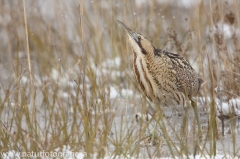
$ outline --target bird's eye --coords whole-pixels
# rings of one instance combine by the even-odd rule
[[[138,40],[141,40],[141,36],[138,36]]]

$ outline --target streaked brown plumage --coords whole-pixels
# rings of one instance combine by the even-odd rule
[[[136,79],[145,94],[151,101],[155,101],[162,106],[174,106],[179,105],[185,107],[186,97],[190,99],[194,96],[196,96],[199,91],[202,81],[188,62],[182,57],[177,54],[171,53],[161,49],[157,49],[151,44],[152,43],[140,34],[136,33],[130,29],[122,22],[118,21],[127,33],[130,45],[134,54],[133,67]]]

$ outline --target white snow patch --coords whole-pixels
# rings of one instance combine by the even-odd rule
[[[102,66],[105,67],[111,67],[109,68],[114,67],[119,67],[121,63],[121,58],[119,57],[117,57],[113,59],[109,59],[102,63]]]
[[[22,76],[20,80],[21,83],[23,84],[27,84],[28,80],[28,77],[24,76]]]
[[[106,109],[104,110],[96,111],[92,111],[91,114],[94,115],[99,115],[111,113],[115,113],[117,111],[113,109]]]
[[[48,151],[32,152],[34,151],[26,152],[20,152],[22,153],[13,150],[3,153],[0,154],[1,155],[0,157],[4,159],[13,159],[30,158],[37,158],[35,157],[43,158],[47,158],[51,159],[55,158],[60,159],[60,158],[67,159],[84,159],[87,157],[87,153],[82,151],[80,152],[74,152],[72,151],[70,146],[69,145],[65,146],[65,144],[61,150],[61,148],[57,148],[53,151],[49,152]]]
[[[58,81],[57,80],[59,76],[59,72],[55,69],[52,69],[51,76],[54,81]]]
[[[124,89],[123,89],[120,91],[119,91],[114,87],[111,86],[110,89],[110,99],[114,99],[120,94],[122,95],[120,96],[126,97],[130,97],[128,96],[132,97],[134,95],[132,90]]]
[[[234,109],[235,113],[235,115],[240,116],[240,98],[236,98],[238,99],[233,99],[229,100],[229,105]]]
[[[133,96],[133,91],[131,90],[126,89],[122,89],[121,92],[122,95],[126,97],[127,96]]]
[[[121,58],[119,57],[117,57],[113,59],[108,59],[100,64],[96,65],[93,61],[94,61],[93,58],[90,62],[90,65],[91,69],[95,72],[97,77],[100,77],[100,80],[102,76],[106,76],[112,79],[114,79],[119,78],[119,77],[124,75],[124,73],[119,71],[119,68],[121,64]]]
[[[84,159],[89,156],[92,156],[93,159],[97,159],[97,153],[95,153],[92,155],[88,154],[84,152],[75,152],[71,151],[70,146],[64,146],[62,150],[63,151],[59,151],[61,150],[59,148],[55,149],[54,153],[56,154],[61,152],[61,153],[63,154],[64,152],[66,156],[59,158],[68,159]],[[193,156],[193,155],[181,157],[173,157],[176,159],[184,158],[195,159],[220,159],[224,158],[231,159],[238,159],[238,157],[233,157],[230,155],[221,155],[217,154],[216,156],[203,155],[199,155]],[[20,156],[20,153],[13,150],[1,154],[3,159],[19,159],[23,156]],[[131,159],[137,159],[137,157],[135,157],[128,155],[120,155],[116,156],[115,155],[111,156],[105,156],[104,159],[126,159],[124,158]],[[154,156],[152,156],[152,158],[159,159],[173,159],[170,157],[163,157],[159,158]],[[54,157],[46,156],[40,156],[40,158],[52,158]],[[147,157],[140,154],[138,157],[143,158]]]
[[[60,71],[59,71],[53,68],[51,72],[51,77],[58,85],[66,87],[67,86],[71,87],[69,88],[73,88],[77,85],[76,84],[72,79],[72,77],[74,78],[73,76],[76,74],[74,68],[69,70],[66,72],[62,71],[62,74],[60,69]]]
[[[227,39],[233,38],[232,37],[235,33],[238,36],[240,32],[240,30],[237,28],[226,23],[222,23],[220,22],[216,24],[213,29],[213,34],[221,34]],[[208,30],[207,33],[211,33],[210,28],[206,29]]]
[[[110,99],[115,99],[119,93],[118,92],[114,87],[110,87]]]
[[[198,0],[179,0],[177,1],[179,6],[182,7],[189,8],[197,5],[202,1]]]
[[[222,112],[222,114],[226,116],[230,116],[232,113],[237,116],[240,116],[240,98],[235,98],[237,99],[230,99],[227,104],[227,102],[221,102],[223,103],[217,102],[217,107],[220,112]]]
[[[41,79],[38,77],[40,76],[34,75],[33,81],[33,85],[37,86],[38,87],[42,85]],[[30,77],[28,76],[22,76],[20,80],[21,84],[25,84],[23,85],[30,83]]]
[[[172,0],[158,0],[157,2],[160,4],[176,4],[181,7],[185,7],[187,8],[192,7],[197,5],[202,1],[200,0],[180,0],[176,1]],[[151,4],[155,4],[150,2],[152,2],[153,1],[145,0],[137,0],[136,3],[136,5],[140,7],[142,6],[150,3]]]

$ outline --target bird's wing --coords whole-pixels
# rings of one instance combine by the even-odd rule
[[[196,94],[199,91],[200,87],[202,81],[197,78],[197,76],[194,70],[189,63],[189,62],[179,55],[162,50],[161,53],[159,51],[159,54],[163,54],[162,55],[170,59],[174,70],[176,71],[175,78],[176,76],[176,83],[178,90],[184,93],[188,92],[190,98]]]
[[[178,54],[172,53],[165,50],[157,49],[155,51],[155,55],[159,55],[160,56],[162,54],[170,58],[172,62],[172,63],[181,68],[186,68],[192,70],[193,70],[193,69],[187,60],[186,60]]]

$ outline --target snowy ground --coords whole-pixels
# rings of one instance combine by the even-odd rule
[[[89,102],[102,106],[101,103],[108,101],[110,106],[104,110],[102,107],[91,108],[92,115],[97,115],[103,118],[106,113],[112,118],[111,132],[108,136],[108,146],[104,149],[106,153],[105,159],[118,158],[148,158],[150,153],[154,158],[170,158],[169,148],[162,136],[161,128],[157,127],[157,134],[161,143],[161,148],[160,152],[156,152],[159,148],[146,142],[140,142],[138,137],[144,125],[149,124],[148,128],[144,135],[149,135],[154,126],[154,121],[147,123],[135,121],[135,114],[144,110],[148,106],[154,106],[142,96],[136,89],[131,82],[132,72],[128,67],[121,68],[125,54],[121,58],[117,50],[125,45],[125,41],[121,43],[114,43],[111,50],[108,43],[115,36],[112,32],[116,31],[115,25],[109,26],[107,23],[102,25],[97,25],[97,31],[90,27],[98,23],[92,22],[86,22],[86,45],[103,43],[102,48],[95,48],[89,47],[88,53],[92,53],[86,58],[88,63],[87,70],[93,74],[91,77],[86,76],[86,96]],[[83,73],[81,69],[82,45],[81,37],[76,37],[77,32],[73,27],[82,28],[78,25],[74,26],[73,24],[79,16],[77,8],[79,4],[74,2],[58,3],[54,1],[38,2],[40,7],[31,10],[31,6],[27,6],[27,12],[29,15],[34,14],[40,14],[49,28],[53,20],[55,31],[59,30],[59,36],[55,39],[62,39],[69,42],[69,46],[63,49],[57,45],[59,41],[52,40],[53,44],[49,44],[56,50],[46,52],[31,50],[34,79],[33,84],[36,89],[36,97],[37,117],[40,131],[44,131],[49,123],[47,116],[51,113],[59,115],[59,109],[62,105],[64,112],[64,119],[52,119],[52,123],[62,122],[67,121],[67,125],[72,125],[74,110],[72,103],[77,95],[77,87],[83,88],[83,84],[77,81],[81,78]],[[209,157],[209,148],[212,144],[206,138],[205,148],[202,149],[201,155],[192,156],[193,152],[194,135],[191,134],[195,126],[190,122],[188,127],[189,156],[182,156],[181,158],[199,159],[208,158],[233,158],[234,148],[236,156],[240,156],[240,98],[236,95],[230,98],[222,95],[224,90],[218,86],[215,89],[215,104],[218,116],[223,118],[223,120],[218,120],[218,138],[216,139],[217,153],[215,157]],[[19,106],[28,107],[31,112],[32,110],[29,91],[28,87],[30,83],[27,65],[23,65],[26,60],[26,52],[18,48],[20,46],[11,45],[6,42],[10,35],[2,32],[6,31],[2,28],[0,36],[3,43],[7,43],[5,50],[17,48],[19,59],[22,63],[20,64],[22,69],[21,76],[16,78],[8,63],[14,63],[16,59],[13,57],[5,63],[5,58],[10,58],[2,52],[0,59],[1,81],[0,93],[1,103],[6,96],[8,101],[3,104],[1,108],[1,119],[2,125],[9,125],[5,129],[14,137],[14,129],[18,129],[16,120],[15,116],[18,112]],[[173,1],[168,5],[166,0],[158,1],[161,7],[156,9],[153,5],[155,1],[150,2],[146,0],[135,0],[136,6],[129,4],[132,15],[115,15],[113,19],[121,17],[121,19],[127,19],[131,16],[143,22],[132,26],[138,26],[137,31],[144,30],[146,26],[144,22],[149,23],[149,28],[163,31],[168,29],[167,21],[173,20],[176,23],[182,23],[183,27],[175,27],[176,32],[184,28],[184,34],[189,31],[185,29],[191,26],[191,20],[183,17],[203,3],[200,1],[184,0],[178,1],[175,6]],[[202,29],[204,40],[208,39],[208,35],[222,34],[226,40],[230,40],[239,35],[239,29],[234,25],[220,21],[214,25],[208,25]],[[80,159],[85,158],[97,158],[97,154],[87,154],[83,151],[76,152],[75,148],[67,145],[55,148],[50,152],[55,156],[51,157],[49,153],[42,151],[41,158],[58,158],[56,155],[63,155],[59,158]],[[164,121],[167,126],[168,133],[173,142],[176,147],[181,147],[179,141],[176,137],[176,132],[180,132],[182,116],[175,115],[176,112],[171,108],[163,108],[164,113],[168,114]],[[117,10],[121,5],[113,3],[113,6],[106,0],[98,4],[94,1],[89,2],[85,1],[84,15],[89,14],[89,17],[94,17],[96,13],[100,17],[107,10]],[[115,145],[111,141],[119,140],[119,136],[127,137],[130,136],[134,139],[133,144],[129,149],[135,149],[139,144],[140,150],[138,156],[130,154],[126,156],[119,154],[114,154]],[[198,105],[198,110],[205,137],[209,127],[209,105],[211,99],[208,94],[205,96],[200,96],[196,98]],[[17,150],[8,149],[16,145],[7,142],[7,152],[0,150],[0,158],[9,159],[22,158],[24,154],[19,154]],[[157,20],[161,19],[159,26],[149,17],[144,14],[150,10],[142,8],[143,4],[149,2],[147,7],[154,7],[154,16]],[[52,109],[45,107],[44,102],[45,90],[50,104],[54,99],[54,95],[59,102],[52,105]],[[10,24],[12,17],[5,11],[6,15],[0,16],[0,24]],[[23,103],[16,103],[22,100],[16,99],[15,92],[22,93],[27,98],[26,105],[20,105]],[[180,7],[181,14],[176,12],[169,15],[163,12],[163,10],[169,6],[176,9]],[[102,50],[97,54],[108,57],[101,62],[95,62],[97,57],[94,57],[96,50]],[[189,56],[189,60],[197,72],[200,68],[195,61],[194,54]],[[92,88],[94,84],[100,90],[97,95],[92,100]],[[22,130],[28,130],[25,117],[20,124]],[[234,56],[236,48],[229,44],[227,46],[230,51],[228,53]],[[52,59],[49,61],[43,58],[42,62],[39,54],[43,55],[47,54],[47,57],[56,58],[57,62]],[[51,63],[54,62],[51,66],[50,71],[41,66],[47,63]],[[189,121],[194,121],[194,116],[191,108],[189,115]],[[24,44],[20,45],[25,45],[25,33],[20,33],[19,39],[24,39]],[[207,50],[215,59],[219,54]],[[79,125],[78,132],[82,131],[83,127],[78,119]],[[28,152],[28,155],[33,157],[39,154]],[[114,27],[110,33],[105,30],[109,27]],[[31,35],[34,35],[34,27],[31,28],[32,22],[29,26],[32,30]],[[105,125],[98,125],[98,127],[101,131]],[[91,8],[93,3],[94,12],[88,12]],[[228,0],[229,5],[236,2],[232,0]],[[193,44],[198,37],[193,35]],[[156,43],[164,39],[161,35]],[[105,42],[101,37],[110,38]],[[62,21],[66,22],[62,26],[58,23]],[[119,13],[125,13],[125,10],[119,10]],[[100,24],[106,22],[100,18]],[[48,55],[54,51],[54,57]],[[66,32],[61,33],[61,26]],[[205,48],[212,48],[211,43]],[[12,94],[7,97],[9,89]],[[73,53],[70,56],[69,47]],[[33,19],[29,16],[29,23]],[[155,29],[161,25],[162,29]],[[108,82],[103,88],[102,84]],[[17,146],[22,146],[20,141]],[[74,8],[76,12],[70,12]],[[52,38],[53,35],[45,35]],[[35,42],[31,41],[31,47]],[[121,47],[113,47],[117,45],[121,45]],[[73,58],[79,57],[78,61]],[[145,35],[151,38],[152,35]],[[94,39],[101,39],[95,42]],[[47,112],[51,109],[54,112]],[[83,18],[85,23],[87,18]],[[204,67],[204,71],[209,70]],[[15,89],[15,85],[20,88]],[[181,19],[176,22],[175,19]],[[117,56],[111,54],[114,52]],[[45,69],[44,73],[40,72]],[[124,3],[122,7],[126,7]],[[145,11],[142,15],[141,11]],[[77,18],[73,15],[77,14]],[[187,10],[192,7],[193,9]]]
[[[240,139],[240,126],[238,118],[240,114],[240,99],[231,99],[228,101],[222,101],[216,98],[216,104],[218,112],[218,115],[223,114],[225,117],[224,121],[225,125],[224,132],[225,136],[221,136],[222,127],[219,127],[219,138],[217,141],[217,150],[218,154],[215,158],[219,159],[224,157],[231,158],[228,154],[232,154],[233,147],[231,139],[232,137],[232,131],[235,131],[236,139]],[[92,112],[94,114],[102,114],[107,113],[111,114],[115,116],[114,122],[114,126],[112,126],[112,136],[117,135],[120,131],[119,127],[121,124],[124,128],[137,134],[139,127],[139,123],[136,122],[134,116],[140,109],[133,106],[130,106],[117,101],[119,101],[122,99],[130,99],[134,96],[140,99],[139,95],[136,96],[131,90],[122,88],[120,92],[117,87],[112,86],[110,89],[106,89],[106,92],[110,91],[109,92],[110,99],[114,101],[116,106],[111,109],[108,109],[104,111]],[[204,110],[203,107],[204,103],[209,103],[210,98],[197,97],[199,107],[199,111],[201,123],[204,128],[208,127],[208,110]],[[68,73],[64,75],[54,69],[52,72],[52,79],[57,83],[62,86],[67,85],[74,88],[74,84],[68,76]],[[107,65],[109,67],[113,66],[117,68],[120,63],[120,59],[118,57],[112,60],[109,60],[103,63],[102,66],[103,67],[102,72],[98,72],[100,77],[102,73],[109,73],[104,69]],[[173,130],[169,129],[169,134],[177,130],[180,124],[179,120],[182,120],[181,117],[174,117],[166,119],[166,125],[171,123],[177,128]],[[10,151],[1,155],[5,159],[20,158],[20,154],[15,151]],[[71,147],[65,145],[62,149],[58,148],[53,151],[54,153],[61,152],[71,157]],[[148,150],[154,151],[154,146],[149,146],[148,144],[144,144],[139,155],[146,159],[145,153],[146,154]],[[230,116],[231,113],[236,118],[235,123],[235,128],[234,130],[230,128],[231,123],[229,118],[225,118]],[[110,158],[123,158],[123,156],[117,156],[111,157],[111,151],[112,147],[110,145],[108,151],[109,156],[104,157],[107,159]],[[58,95],[64,99],[68,98],[69,93],[62,91],[60,91]],[[121,73],[117,72],[111,71],[111,78],[117,78],[121,76]],[[163,142],[161,150],[167,155],[168,148],[165,142]],[[79,152],[74,158],[80,159],[85,157],[84,152]],[[123,112],[126,114],[124,120],[120,119],[119,112]],[[236,140],[236,147],[239,154],[240,140]],[[27,83],[25,82],[29,82],[28,79],[23,77],[21,81],[23,85]],[[204,156],[197,155],[195,158],[211,158],[208,155]],[[153,128],[153,124],[150,124],[149,129],[149,134]],[[89,156],[93,156],[90,158],[98,158],[93,154],[87,154]],[[162,110],[166,112],[171,111],[167,108]],[[190,110],[190,118],[193,118],[192,114]],[[188,125],[190,131],[192,129],[191,125]],[[69,109],[69,113],[71,114],[73,110]],[[221,121],[219,119],[219,125],[221,125]],[[194,158],[190,153],[190,158]],[[13,108],[15,105],[13,102],[12,104]],[[210,146],[208,142],[206,147]],[[40,81],[37,85],[41,85]],[[39,96],[39,100],[43,97]],[[136,158],[134,157],[126,157],[129,158]],[[72,93],[74,95],[74,89]],[[101,102],[100,98],[98,102]],[[157,132],[160,132],[159,128]],[[178,146],[177,140],[175,140]]]

